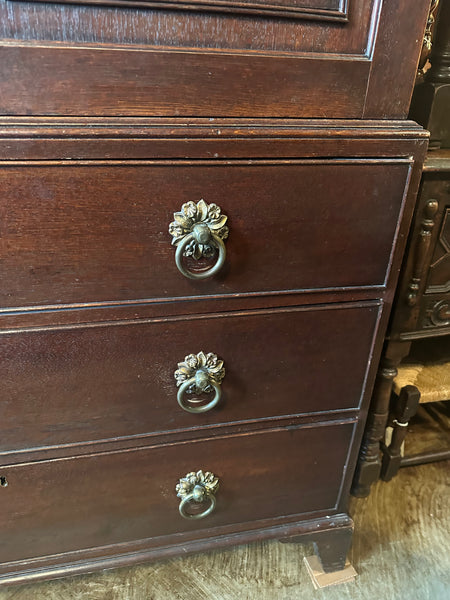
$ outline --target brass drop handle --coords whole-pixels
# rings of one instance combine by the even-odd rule
[[[219,479],[211,472],[199,470],[200,471],[187,473],[186,476],[180,479],[176,487],[177,496],[182,499],[179,505],[179,512],[182,517],[186,519],[200,519],[205,517],[212,513],[216,506],[216,500],[215,495],[219,485]],[[196,504],[208,503],[206,507],[202,512],[195,512]]]
[[[221,384],[225,375],[225,369],[222,361],[215,354],[211,353],[206,354],[202,351],[197,354],[191,354],[185,357],[183,362],[178,363],[178,367],[174,374],[178,388],[177,399],[178,403],[183,410],[192,413],[200,413],[208,411],[215,407],[220,400],[222,395]],[[208,403],[200,405],[198,400],[189,399],[188,394],[196,394],[209,393],[214,391],[214,397]]]
[[[177,246],[175,260],[178,270],[187,278],[200,280],[212,277],[223,267],[226,256],[226,248],[223,240],[227,238],[229,231],[226,225],[227,216],[222,214],[220,207],[213,203],[207,204],[203,199],[196,203],[191,201],[182,205],[181,211],[174,213],[174,220],[169,227],[169,232],[172,236],[172,245]],[[190,271],[183,264],[183,257],[192,257],[197,260],[201,258],[211,258],[218,254],[216,261],[209,269],[199,272]]]

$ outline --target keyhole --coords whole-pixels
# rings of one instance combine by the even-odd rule
[[[0,486],[2,487],[6,487],[8,486],[8,482],[6,477],[2,476],[0,478]]]

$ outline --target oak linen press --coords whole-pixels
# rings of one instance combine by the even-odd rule
[[[0,374],[1,378],[0,421],[0,580],[7,584],[82,572],[265,538],[315,541],[325,572],[343,568],[353,525],[346,511],[350,485],[427,142],[425,131],[406,118],[430,0],[112,0],[31,1],[0,0],[0,235]]]

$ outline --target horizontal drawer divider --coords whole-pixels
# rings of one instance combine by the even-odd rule
[[[66,162],[58,160],[12,161],[0,161],[0,166],[17,167],[54,167],[58,168],[99,167],[103,166],[114,167],[137,167],[156,166],[160,167],[183,166],[233,167],[254,166],[288,166],[337,165],[341,167],[357,165],[413,164],[413,157],[367,157],[349,156],[351,157],[325,158],[315,157],[284,159],[238,159],[234,158],[229,160],[206,159],[166,159],[162,160],[134,159],[125,160],[117,159],[88,160],[76,159]]]
[[[228,135],[234,139],[238,137],[271,137],[285,135],[300,137],[339,136],[367,136],[368,131],[373,135],[390,138],[400,137],[427,138],[429,133],[412,120],[378,120],[306,119],[228,118],[201,118],[159,117],[155,116],[143,117],[106,117],[96,116],[70,117],[56,116],[52,117],[40,116],[31,117],[23,116],[0,116],[0,138],[10,138],[35,136],[53,138],[97,138],[101,136],[112,138],[160,137],[167,138],[180,137],[184,139],[188,133],[189,137],[220,136]],[[217,133],[220,126],[221,134]]]
[[[225,424],[198,426],[190,428],[166,431],[160,431],[114,438],[66,444],[58,444],[50,446],[30,447],[23,449],[0,452],[0,468],[9,465],[25,464],[53,460],[64,460],[73,457],[90,456],[143,450],[159,446],[165,446],[192,443],[225,438],[265,433],[285,429],[315,428],[345,424],[356,423],[359,415],[359,409],[352,408],[303,414],[287,415],[250,420],[231,422]]]
[[[120,319],[108,321],[85,321],[81,322],[28,326],[6,329],[1,326],[2,320],[0,314],[0,335],[9,335],[15,333],[19,333],[64,330],[99,327],[138,325],[155,323],[213,319],[218,318],[229,318],[256,315],[268,315],[289,312],[303,312],[321,310],[334,310],[382,306],[382,299],[370,299],[361,301],[339,302],[332,302],[328,304],[313,304],[289,306],[278,306],[262,309],[264,308],[233,310],[216,312],[210,311],[206,313],[198,314],[181,313],[172,315],[162,314],[161,316],[137,318]]]

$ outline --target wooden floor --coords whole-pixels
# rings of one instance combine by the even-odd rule
[[[349,599],[370,600],[381,598],[388,600],[450,600],[450,466],[448,461],[400,470],[399,476],[389,483],[379,482],[368,499],[352,500],[351,513],[355,521],[356,530],[350,559],[359,574],[356,582],[316,591],[313,587],[302,561],[304,555],[312,553],[310,547],[276,542],[255,544],[230,550],[185,557],[133,568],[110,571],[92,575],[26,586],[3,588],[0,592],[0,600],[241,600],[345,600]]]

